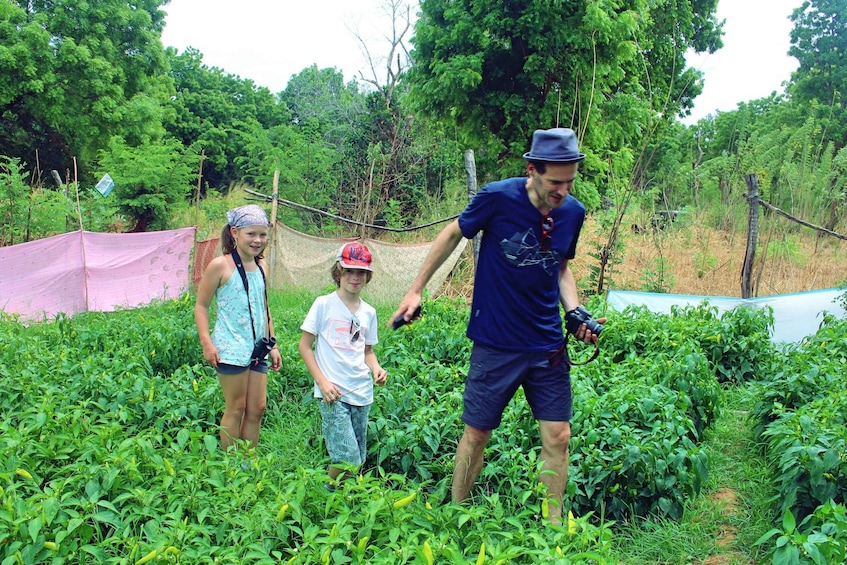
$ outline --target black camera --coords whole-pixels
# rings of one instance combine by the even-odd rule
[[[266,357],[276,344],[276,339],[272,336],[270,337],[263,337],[257,341],[251,354],[251,361],[256,363]]]
[[[604,327],[599,323],[592,319],[591,313],[581,307],[578,307],[565,314],[566,326],[567,331],[574,335],[577,332],[582,324],[586,324],[587,329],[594,334],[599,335]]]
[[[396,330],[406,324],[411,323],[402,316],[399,316],[393,323],[393,329]],[[421,315],[422,309],[420,304],[413,313],[410,320],[417,320]]]

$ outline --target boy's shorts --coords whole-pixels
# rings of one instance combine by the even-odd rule
[[[370,405],[362,406],[355,406],[339,401],[327,403],[320,400],[319,404],[322,417],[322,429],[331,463],[346,463],[358,466],[362,465],[365,461],[367,453],[366,437]]]
[[[240,366],[222,363],[218,363],[216,370],[218,374],[229,375],[233,375],[242,373],[248,370],[259,373],[268,373],[268,367],[267,358],[266,358],[259,361],[257,365]]]
[[[500,425],[503,411],[519,387],[523,387],[526,398],[535,418],[539,420],[558,422],[570,421],[572,414],[572,392],[568,365],[563,362],[550,361],[555,352],[518,352],[501,350],[474,343],[470,360],[470,366],[463,396],[464,402],[463,422],[479,430],[494,430]]]

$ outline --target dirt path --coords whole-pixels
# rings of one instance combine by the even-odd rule
[[[710,525],[715,537],[714,553],[701,561],[698,565],[755,565],[761,557],[753,543],[768,527],[768,506],[767,500],[770,490],[764,463],[755,452],[745,404],[750,402],[745,393],[738,391],[729,391],[730,404],[723,409],[704,445],[710,456],[711,477],[703,503],[703,514],[712,518]]]

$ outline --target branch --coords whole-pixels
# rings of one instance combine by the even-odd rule
[[[346,218],[324,211],[277,197],[276,198],[277,202],[290,207],[315,213],[347,223],[359,226],[391,232],[410,232],[453,220],[458,218],[458,214],[443,219],[437,220],[424,224],[408,228],[391,228],[357,221]],[[275,197],[245,188],[244,191],[252,195],[265,202],[272,202]]]
[[[770,204],[758,199],[759,204],[785,217],[802,225],[818,231],[838,238],[843,240],[847,240],[847,236],[838,233],[828,229],[810,223],[795,217]]]

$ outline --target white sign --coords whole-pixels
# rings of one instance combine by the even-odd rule
[[[101,194],[104,197],[108,196],[114,186],[114,182],[110,175],[107,172],[98,183],[95,187]]]

